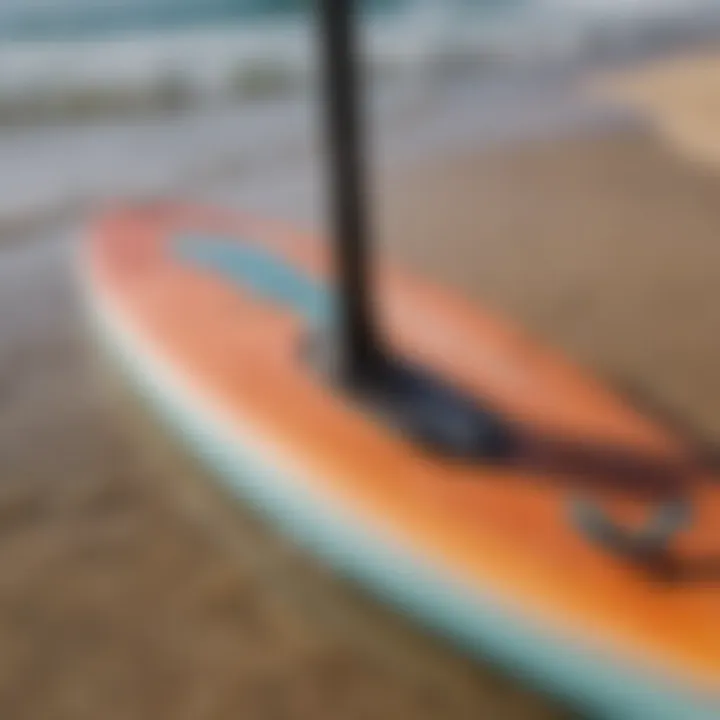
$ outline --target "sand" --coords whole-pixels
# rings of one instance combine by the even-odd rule
[[[631,70],[598,78],[592,85],[592,90],[607,99],[631,107],[645,115],[657,130],[661,138],[678,152],[693,161],[715,165],[720,164],[720,134],[717,129],[720,118],[720,57],[715,49],[701,52],[680,54],[666,59],[647,63]]]
[[[162,720],[413,718],[559,719],[573,715],[487,667],[465,659],[341,581],[225,497],[148,416],[105,363],[90,351],[73,290],[70,245],[77,224],[68,222],[0,249],[0,567],[0,717],[16,720]],[[720,180],[707,168],[689,163],[657,141],[650,131],[576,132],[568,137],[425,160],[403,174],[389,177],[377,220],[386,252],[506,313],[588,365],[668,404],[711,439],[720,437],[720,343],[715,332],[720,252]]]

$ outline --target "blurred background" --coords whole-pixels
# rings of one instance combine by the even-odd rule
[[[252,210],[322,232],[326,214],[319,115],[314,2],[298,0],[3,0],[0,9],[0,715],[11,720],[297,718],[566,718],[572,714],[493,671],[467,661],[332,576],[206,483],[206,477],[143,411],[119,378],[90,352],[75,293],[73,254],[88,218],[103,204],[117,199],[171,197]],[[717,321],[720,217],[720,3],[716,0],[368,0],[363,6],[368,124],[376,239],[383,252],[508,314],[606,377],[679,413],[711,444],[720,436]]]

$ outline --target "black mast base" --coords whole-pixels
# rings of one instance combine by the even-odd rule
[[[362,366],[349,375],[340,353],[338,343],[328,336],[314,336],[309,345],[309,357],[312,367],[321,374],[322,378],[351,401],[358,404],[379,421],[426,450],[444,458],[468,461],[501,461],[511,459],[517,450],[513,430],[498,415],[427,369],[391,354],[378,352]]]

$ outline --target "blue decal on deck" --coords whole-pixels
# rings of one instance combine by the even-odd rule
[[[327,325],[330,320],[333,305],[331,293],[321,285],[279,257],[261,248],[243,244],[234,240],[185,234],[173,241],[172,250],[180,259],[197,267],[210,270],[265,299],[287,306],[292,309],[313,325]]]

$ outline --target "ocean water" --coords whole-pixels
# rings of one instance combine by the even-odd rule
[[[220,91],[229,83],[242,84],[242,73],[277,80],[280,75],[307,75],[314,61],[313,0],[41,0],[4,0],[0,5],[0,94],[26,94],[76,86],[151,85],[172,75],[208,92]],[[720,0],[367,0],[363,1],[368,57],[381,66],[417,66],[440,59],[496,56],[524,58],[545,54],[569,54],[594,43],[626,38],[638,29],[679,27],[690,22],[702,24],[720,12]]]
[[[183,195],[315,223],[323,201],[317,168],[308,169],[317,158],[318,125],[313,93],[288,93],[315,77],[316,47],[311,1],[291,0],[106,0],[101,13],[93,0],[3,0],[0,6],[0,156],[5,173],[0,174],[0,227],[29,227],[115,198]],[[373,0],[365,4],[365,49],[370,61],[389,73],[387,84],[372,95],[378,153],[391,166],[431,154],[545,134],[596,117],[598,110],[567,94],[563,78],[536,76],[545,67],[535,59],[547,56],[565,58],[600,42],[612,48],[636,42],[636,31],[655,38],[713,24],[719,0],[629,0]],[[157,100],[188,86],[199,100],[179,113],[155,113]],[[456,59],[478,61],[467,79],[454,84],[432,70]],[[520,75],[509,88],[501,75],[486,70],[498,58],[520,63]],[[255,92],[264,89],[273,92],[258,103]]]
[[[9,0],[0,6],[0,37],[9,40],[44,40],[94,38],[132,32],[180,30],[218,24],[255,25],[271,22],[301,21],[313,14],[313,0],[117,0],[99,3],[88,0],[55,0],[51,2],[32,0]],[[405,19],[411,18],[419,12],[424,15],[432,5],[434,15],[451,13],[472,9],[492,14],[505,12],[527,4],[527,0],[437,0],[429,2],[421,0],[365,0],[361,3],[363,11],[372,16],[387,18],[401,16]]]
[[[299,21],[313,14],[313,0],[104,0],[6,0],[0,6],[0,37],[4,40],[50,40],[107,37],[129,32],[166,31],[220,24],[244,25],[292,19]],[[572,22],[644,16],[649,17],[666,14],[685,14],[699,7],[716,5],[718,0],[365,0],[360,4],[369,15],[388,19],[393,18],[413,23],[419,20],[462,25],[468,21],[492,24],[501,18],[523,22],[529,19],[536,21],[544,16]]]

